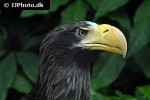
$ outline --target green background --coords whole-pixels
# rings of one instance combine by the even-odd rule
[[[75,21],[86,20],[95,22],[99,24],[110,24],[115,26],[119,28],[125,35],[127,39],[128,45],[128,52],[126,58],[122,60],[122,56],[104,52],[99,55],[99,59],[95,63],[91,80],[91,100],[150,100],[150,0],[51,0],[51,10],[13,10],[15,11],[7,10],[0,10],[0,100],[16,100],[24,95],[29,92],[34,85],[36,81],[38,68],[39,56],[38,58],[39,47],[42,40],[47,32],[51,30],[56,26]]]

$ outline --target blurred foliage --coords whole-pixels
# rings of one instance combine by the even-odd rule
[[[124,59],[119,55],[117,55],[105,52],[101,53],[93,68],[93,72],[91,84],[92,87],[91,92],[91,100],[150,100],[150,19],[150,0],[51,0],[51,10],[28,10],[8,11],[4,11],[0,10],[0,100],[14,100],[19,98],[30,91],[36,81],[38,69],[39,62],[38,55],[38,49],[42,40],[44,35],[55,27],[62,24],[69,23],[75,21],[86,20],[93,21],[100,24],[105,23],[113,25],[117,27],[122,30],[125,35],[127,39],[128,45],[128,53],[126,58]],[[15,94],[16,96],[12,95]]]

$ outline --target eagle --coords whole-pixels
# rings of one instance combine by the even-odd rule
[[[93,22],[87,21],[80,21],[76,22],[73,22],[69,24],[62,25],[55,28],[47,34],[46,35],[41,44],[40,51],[39,56],[40,54],[40,64],[37,81],[35,87],[26,95],[19,100],[89,100],[90,98],[90,79],[93,63],[97,58],[97,54],[98,55],[100,51],[106,51],[114,53],[123,55],[123,57],[125,57],[127,52],[127,44],[126,39],[122,32],[117,28],[113,26],[106,24],[101,24],[99,25]]]

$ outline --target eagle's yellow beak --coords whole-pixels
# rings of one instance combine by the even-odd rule
[[[103,25],[98,25],[94,27],[89,27],[88,29],[88,33],[86,37],[81,41],[81,43],[83,46],[92,50],[103,50],[119,54],[122,54],[124,58],[125,57],[127,52],[127,43],[125,37],[121,31],[117,28],[113,26],[105,24],[101,24]]]

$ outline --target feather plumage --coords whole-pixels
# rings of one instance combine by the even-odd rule
[[[64,26],[57,27],[53,30],[47,34],[42,43],[40,49],[40,65],[38,79],[35,88],[28,94],[21,99],[22,100],[89,100],[90,90],[90,71],[91,67],[90,66],[94,58],[94,61],[97,54],[97,52],[95,51],[89,51],[89,50],[78,47],[72,48],[73,44],[78,43],[81,39],[77,38],[75,34],[77,29],[80,27],[86,27],[89,25],[85,22],[75,22],[75,23],[63,25]]]

